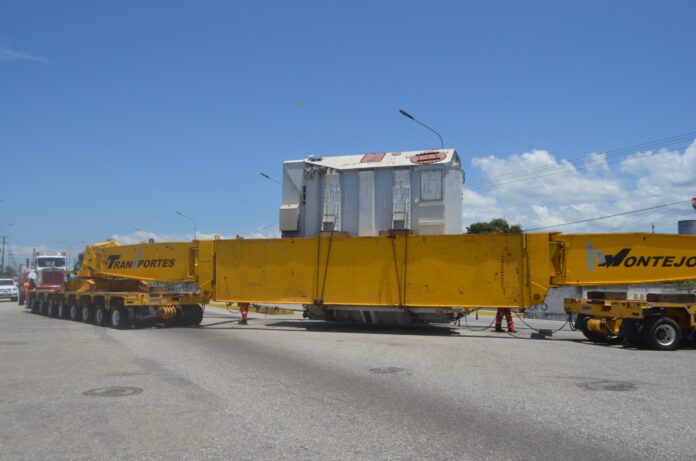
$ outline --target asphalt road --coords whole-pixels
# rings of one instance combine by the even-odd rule
[[[202,328],[155,328],[120,331],[33,315],[13,303],[0,303],[0,459],[29,459],[324,459],[655,459],[691,459],[696,441],[696,401],[693,397],[693,367],[696,351],[657,352],[585,343],[578,332],[561,332],[546,340],[530,340],[530,331],[522,328],[517,336],[445,327],[392,330],[253,316],[248,327],[237,325],[235,316],[222,309],[208,309]],[[550,327],[561,323],[534,320],[532,325]],[[487,326],[489,319],[482,319],[477,325]]]

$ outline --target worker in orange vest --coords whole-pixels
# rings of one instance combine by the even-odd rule
[[[502,328],[502,322],[503,316],[505,316],[509,333],[514,333],[515,331],[514,323],[512,317],[510,308],[498,308],[497,311],[495,321],[495,332],[505,332]]]

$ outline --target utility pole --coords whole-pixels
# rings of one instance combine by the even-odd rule
[[[7,236],[2,236],[2,257],[0,265],[0,273],[4,274],[5,270],[5,248]]]

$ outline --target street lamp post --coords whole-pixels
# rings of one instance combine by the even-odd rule
[[[177,210],[175,210],[175,213],[189,220],[193,223],[194,227],[194,240],[197,240],[197,226],[196,221],[192,218],[184,214]]]
[[[400,109],[399,111],[401,115],[410,119],[421,125],[434,133],[439,137],[441,144],[441,148],[444,149],[444,146],[443,139],[439,133],[435,130],[417,119],[407,112],[403,110]]]
[[[259,172],[260,175],[265,178],[277,184],[282,186],[282,183],[270,176],[262,172]]]
[[[2,237],[1,235],[2,241],[1,255],[0,266],[0,273],[4,274],[5,268],[5,248],[6,244],[7,236],[3,235]],[[4,225],[0,226],[0,229],[7,227],[10,227],[14,225],[14,223]]]

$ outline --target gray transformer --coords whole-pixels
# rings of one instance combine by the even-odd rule
[[[379,153],[326,157],[310,156],[303,160],[285,161],[283,169],[283,196],[279,224],[283,237],[315,237],[319,231],[333,231],[344,232],[354,236],[372,236],[391,229],[408,229],[420,235],[445,234],[458,234],[462,232],[462,191],[464,175],[458,154],[452,149],[441,150]]]

